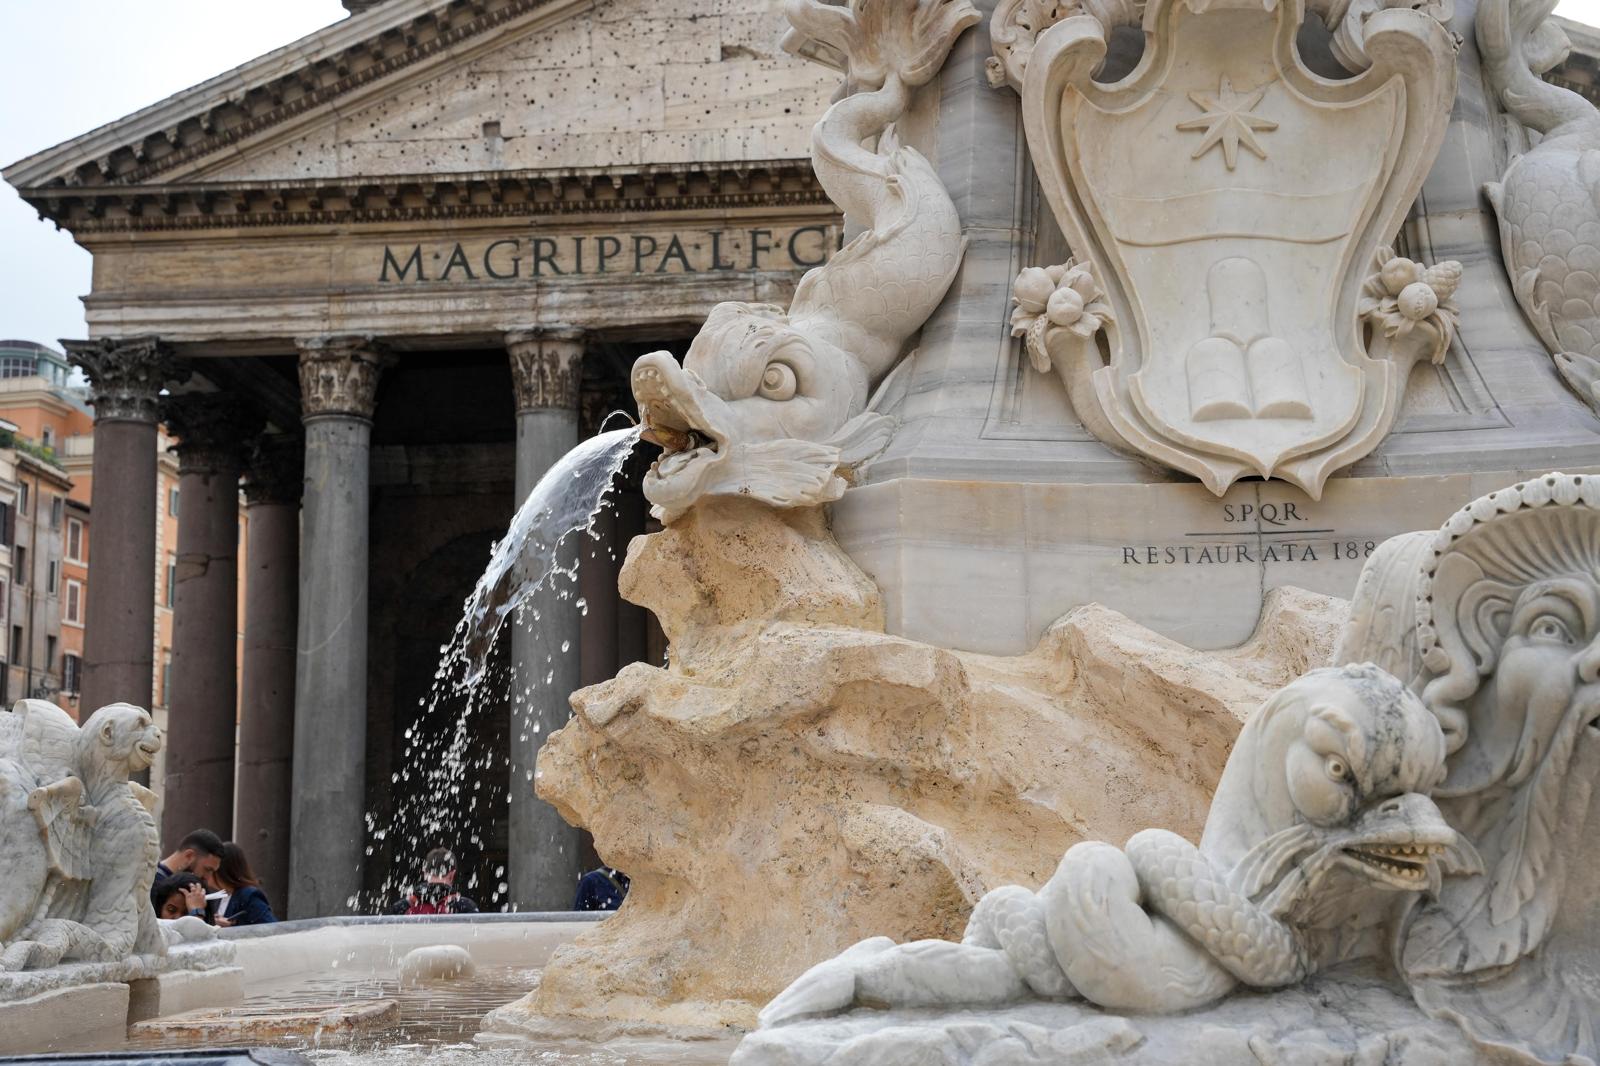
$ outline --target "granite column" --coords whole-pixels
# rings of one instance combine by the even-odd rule
[[[168,428],[177,438],[180,510],[175,569],[171,675],[161,827],[163,840],[174,841],[203,826],[226,835],[232,828],[237,701],[237,587],[239,484],[244,434],[252,432],[249,415],[233,397],[212,391],[165,397],[161,408]]]
[[[581,618],[575,584],[560,575],[527,602],[512,631],[512,655],[509,844],[511,902],[517,910],[563,910],[571,908],[581,867],[579,831],[566,823],[555,808],[536,797],[534,783],[538,750],[546,738],[570,719],[569,695],[579,686],[579,641]],[[519,507],[547,470],[578,443],[578,407],[583,348],[580,336],[546,331],[518,331],[506,335],[517,407],[516,498]],[[576,544],[569,543],[563,567],[570,567],[576,556]]]
[[[301,342],[300,381],[305,432],[303,526],[298,606],[289,912],[295,918],[351,913],[361,886],[364,859],[367,693],[369,471],[371,423],[382,359],[371,337],[321,337]]]
[[[303,486],[303,445],[297,437],[275,434],[257,439],[249,455],[245,485],[248,538],[236,801],[233,837],[244,846],[271,902],[280,909],[286,902],[289,882],[298,590],[300,498]]]
[[[87,374],[95,413],[93,465],[95,541],[89,566],[81,705],[88,713],[108,703],[122,701],[149,708],[153,689],[156,561],[158,396],[162,388],[183,376],[167,347],[151,336],[130,339],[64,342],[72,362]]]

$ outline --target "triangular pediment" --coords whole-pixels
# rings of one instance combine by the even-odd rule
[[[4,177],[20,189],[182,186],[405,175],[606,168],[804,158],[808,130],[837,86],[837,75],[781,52],[777,43],[784,26],[781,0],[604,0],[593,5],[566,0],[388,0],[364,12],[125,118],[12,165]]]

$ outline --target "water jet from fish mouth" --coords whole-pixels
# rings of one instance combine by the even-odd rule
[[[538,628],[540,611],[529,602],[549,588],[559,601],[573,601],[580,614],[588,610],[577,589],[581,533],[596,539],[595,521],[612,502],[607,494],[639,442],[643,427],[629,424],[582,441],[547,470],[511,519],[505,535],[496,542],[447,644],[440,647],[432,688],[414,724],[403,730],[403,747],[389,782],[397,793],[392,808],[367,811],[368,852],[393,848],[395,856],[419,855],[442,841],[471,853],[487,844],[473,824],[483,811],[511,802],[507,786],[532,788],[532,771],[514,783],[505,771],[516,762],[505,747],[474,745],[474,722],[479,715],[509,702],[515,724],[521,710],[537,705],[554,682],[552,661],[529,665],[533,676],[521,676],[498,655],[506,622]],[[511,891],[503,865],[486,884],[469,874],[462,890],[487,904],[485,910],[503,909]],[[409,888],[404,863],[398,862],[373,899],[350,902],[358,911],[393,899]],[[508,743],[519,749],[542,744],[538,722],[511,727]],[[555,654],[577,655],[577,650],[563,645]]]
[[[463,618],[445,660],[466,665],[457,690],[475,686],[483,679],[489,655],[505,619],[517,611],[528,598],[558,576],[576,579],[576,567],[563,568],[559,561],[561,543],[571,534],[590,533],[613,481],[641,437],[643,427],[636,425],[623,429],[607,431],[581,442],[548,470],[516,512],[505,537],[497,542],[486,569],[465,604]]]

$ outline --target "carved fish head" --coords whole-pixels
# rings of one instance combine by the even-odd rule
[[[745,495],[784,507],[836,500],[846,487],[839,470],[852,464],[869,382],[860,363],[814,332],[799,329],[780,309],[769,305],[725,303],[715,307],[691,346],[681,368],[668,352],[643,355],[632,368],[631,383],[646,437],[664,449],[644,481],[644,492],[669,521],[705,495]]]
[[[1318,896],[1339,887],[1351,888],[1342,875],[1330,886],[1323,883],[1335,872],[1356,877],[1360,886],[1404,892],[1438,891],[1443,873],[1475,868],[1478,859],[1470,844],[1449,826],[1428,793],[1445,777],[1445,743],[1436,718],[1399,681],[1369,663],[1312,671],[1282,690],[1251,719],[1237,749],[1257,777],[1243,789],[1226,787],[1235,762],[1231,759],[1219,789],[1224,815],[1244,797],[1269,813],[1269,830],[1240,860],[1234,872],[1240,889],[1252,898],[1266,894],[1268,908],[1279,914],[1319,908]]]

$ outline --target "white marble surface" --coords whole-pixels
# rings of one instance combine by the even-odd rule
[[[1184,644],[1203,650],[1235,646],[1248,638],[1257,623],[1266,592],[1286,584],[1348,598],[1369,553],[1390,536],[1443,522],[1462,502],[1539,471],[1512,470],[1409,477],[1335,478],[1320,501],[1310,501],[1294,487],[1275,482],[1238,483],[1220,500],[1199,484],[1033,483],[904,478],[853,489],[832,508],[833,529],[841,545],[881,588],[890,632],[940,646],[999,654],[1018,654],[1032,647],[1053,622],[1075,607],[1098,602]]]
[[[0,1055],[38,1054],[53,1051],[69,1051],[101,1039],[116,1038],[126,1033],[130,995],[128,983],[108,980],[46,990],[18,1000],[0,1003]]]
[[[1387,10],[1364,20],[1371,66],[1341,84],[1312,77],[1284,26],[1298,23],[1299,7],[1155,0],[1145,12],[1146,59],[1128,80],[1108,86],[1095,80],[1112,28],[1091,15],[1062,20],[1038,35],[1022,79],[1022,119],[1041,188],[1079,261],[1093,263],[1110,310],[1103,323],[1109,362],[1088,339],[1057,352],[1055,362],[1084,425],[1111,446],[1198,477],[1217,494],[1246,474],[1286,479],[1316,497],[1330,473],[1370,452],[1393,425],[1412,364],[1426,346],[1441,356],[1452,328],[1439,304],[1439,288],[1413,278],[1398,328],[1352,329],[1358,287],[1409,206],[1441,142],[1455,90],[1455,42],[1427,10]]]
[[[1197,1013],[1169,1018],[1108,1013],[1082,1003],[1035,1003],[998,1010],[870,1010],[753,1033],[744,1040],[731,1060],[731,1066],[1082,1066],[1114,1063],[1123,1066],[1468,1066],[1483,1062],[1454,1027],[1422,1016],[1403,991],[1364,967],[1356,966],[1271,995],[1244,992]]]

